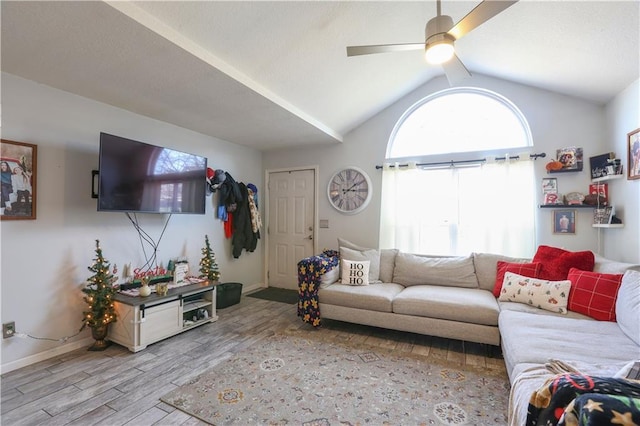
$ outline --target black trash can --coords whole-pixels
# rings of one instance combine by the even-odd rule
[[[216,309],[222,309],[236,304],[240,302],[243,284],[235,282],[231,282],[227,283],[223,283],[219,284],[216,288],[217,295],[216,296]]]

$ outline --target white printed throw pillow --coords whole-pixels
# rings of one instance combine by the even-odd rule
[[[341,262],[341,282],[342,284],[358,286],[369,285],[369,277],[370,261],[352,261],[343,259]]]
[[[523,303],[535,307],[553,312],[567,314],[567,308],[568,298],[571,286],[571,281],[567,280],[559,281],[551,281],[527,277],[510,272],[506,272],[499,298],[500,301]]]
[[[345,260],[354,261],[369,261],[370,263],[368,280],[370,284],[382,282],[379,280],[380,260],[380,251],[375,249],[357,250],[344,247],[340,247],[340,258]]]

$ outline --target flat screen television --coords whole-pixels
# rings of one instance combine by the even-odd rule
[[[100,133],[98,188],[98,211],[119,212],[205,214],[207,158],[204,157],[104,133]]]

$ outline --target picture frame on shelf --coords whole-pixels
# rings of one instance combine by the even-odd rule
[[[556,154],[556,160],[562,164],[562,171],[583,171],[583,148],[575,147],[568,147],[566,148],[557,149]]]
[[[628,138],[627,144],[628,150],[628,180],[633,180],[640,179],[640,128],[639,128],[627,134]]]
[[[598,182],[589,184],[589,192],[588,197],[590,197],[591,201],[590,203],[587,202],[587,198],[585,198],[585,204],[589,204],[599,206],[604,206],[608,204],[609,193],[608,188],[608,184],[601,182]]]
[[[2,180],[0,208],[0,220],[36,220],[37,166],[37,145],[33,144],[2,139],[0,143],[0,167],[2,175]]]
[[[180,284],[184,283],[186,279],[189,272],[189,266],[188,262],[184,261],[177,261],[174,268],[173,275],[173,284]]]
[[[552,211],[553,217],[553,233],[563,235],[575,235],[576,231],[576,210],[570,209],[565,210],[561,209]]]
[[[562,205],[563,203],[563,199],[562,195],[554,192],[550,192],[545,194],[544,193],[543,204],[546,205]]]
[[[558,186],[557,179],[555,178],[543,178],[542,181],[542,193],[544,194],[553,193],[557,193],[558,191]]]
[[[594,219],[593,224],[612,224],[612,218],[614,214],[614,210],[613,206],[606,206],[606,207],[594,209]]]
[[[603,177],[608,175],[609,171],[608,166],[610,166],[610,160],[615,160],[615,153],[611,152],[595,156],[589,158],[591,175],[591,179],[595,179]]]

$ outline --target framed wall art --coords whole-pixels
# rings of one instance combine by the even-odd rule
[[[569,147],[567,148],[557,149],[556,154],[557,161],[562,164],[562,171],[583,171],[583,149],[578,147]]]
[[[611,152],[595,156],[589,158],[590,164],[591,175],[591,179],[595,179],[603,177],[614,173],[609,173],[608,167],[613,163],[611,163],[615,158],[615,153]]]
[[[0,194],[1,198],[0,215],[0,220],[23,220],[36,219],[36,187],[37,165],[37,145],[1,139],[0,144],[0,161],[1,181]]]
[[[640,128],[628,133],[628,179],[631,180],[640,179]]]
[[[613,206],[606,206],[606,207],[594,209],[594,219],[593,224],[611,224],[614,211]]]
[[[558,188],[557,179],[555,178],[543,178],[542,181],[542,190],[543,194],[553,193],[557,193],[558,192]]]
[[[553,234],[574,235],[576,232],[576,210],[562,210],[558,209],[553,211]]]

